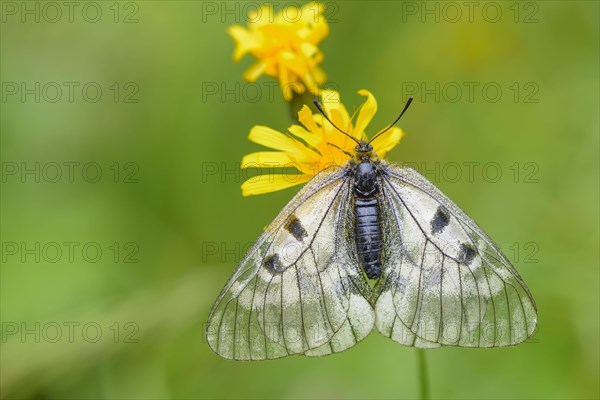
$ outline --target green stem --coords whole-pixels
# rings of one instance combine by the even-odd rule
[[[417,357],[419,376],[420,395],[420,399],[425,400],[429,400],[429,384],[427,370],[427,366],[425,354],[425,349],[417,349]]]

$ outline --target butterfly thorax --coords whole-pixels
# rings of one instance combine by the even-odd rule
[[[356,146],[355,150],[355,154],[349,165],[349,169],[354,177],[354,192],[360,197],[370,197],[376,194],[377,190],[377,183],[378,165],[380,161],[377,155],[373,150],[372,146],[368,143],[363,141]]]
[[[377,172],[375,164],[369,161],[364,161],[357,164],[354,169],[354,176],[355,182],[354,189],[356,196],[363,198],[369,198],[375,196],[378,190],[377,183]]]

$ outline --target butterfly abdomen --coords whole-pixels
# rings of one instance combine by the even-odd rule
[[[378,279],[381,273],[381,260],[380,256],[381,250],[381,234],[379,224],[377,198],[364,198],[357,197],[355,201],[356,221],[356,243],[358,255],[366,275],[371,279]]]
[[[381,233],[379,221],[379,210],[377,196],[378,189],[377,184],[377,177],[374,164],[368,162],[364,162],[357,165],[355,172],[355,201],[354,205],[355,211],[355,237],[357,252],[362,267],[369,279],[376,279],[380,277],[381,273]]]

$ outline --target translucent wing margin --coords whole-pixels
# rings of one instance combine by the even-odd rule
[[[412,168],[396,165],[386,165],[380,181],[381,197],[382,229],[384,233],[383,274],[375,293],[376,326],[381,333],[404,345],[419,347],[455,346],[470,347],[498,347],[518,344],[532,335],[537,325],[537,310],[532,296],[522,279],[498,247],[467,215],[428,180]]]
[[[210,314],[207,327],[208,344],[217,354],[228,359],[247,360],[273,359],[293,354],[317,356],[339,352],[354,345],[368,335],[374,326],[374,310],[365,298],[370,296],[370,289],[359,266],[350,233],[353,229],[351,180],[342,168],[330,169],[314,177],[291,201],[265,230],[228,282],[217,299]]]

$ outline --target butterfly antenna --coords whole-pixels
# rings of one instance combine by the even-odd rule
[[[408,100],[402,111],[393,123],[391,124],[383,130],[376,134],[369,142],[370,143],[372,142],[378,137],[385,132],[392,128],[401,118],[405,112],[406,112],[413,100],[413,99],[412,95]]]
[[[329,145],[339,150],[344,153],[351,158],[353,158],[353,155],[350,153],[344,150],[338,146],[332,143],[326,143]]]
[[[360,144],[360,142],[356,139],[336,126],[327,115],[323,109],[320,103],[316,100],[313,101],[315,105],[319,111],[333,127],[354,141],[358,144]]]

